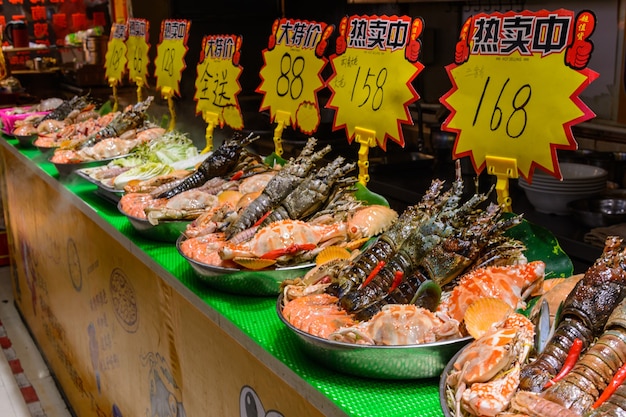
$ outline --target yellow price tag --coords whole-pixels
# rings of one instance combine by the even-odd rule
[[[334,72],[328,81],[328,87],[333,91],[327,107],[335,109],[334,129],[345,127],[350,143],[354,139],[356,127],[368,129],[376,132],[376,142],[382,149],[386,149],[386,139],[390,138],[404,147],[401,124],[413,124],[407,105],[420,98],[411,83],[424,66],[418,60],[421,44],[419,38],[423,30],[423,22],[420,18],[412,19],[406,16],[353,16],[342,19],[338,32],[336,51],[330,58]]]
[[[191,23],[190,21],[184,20],[164,19],[161,25],[160,43],[157,47],[157,55],[155,65],[156,88],[162,90],[166,87],[167,94],[171,97],[172,94],[180,95],[180,90],[179,86],[183,71],[186,66],[184,58],[188,49],[187,46],[188,35]]]
[[[119,83],[122,79],[126,69],[127,63],[126,55],[127,49],[125,42],[127,31],[127,27],[125,24],[115,23],[112,26],[111,33],[105,56],[105,75],[108,81],[114,80]]]
[[[129,72],[129,78],[138,84],[147,85],[147,71],[149,60],[148,54],[150,46],[148,42],[149,36],[149,22],[145,19],[133,18],[128,19],[128,38],[126,42],[127,48],[127,56]]]
[[[284,123],[298,128],[305,134],[313,134],[317,129],[321,121],[317,96],[317,92],[325,86],[321,73],[327,62],[323,55],[327,45],[327,41],[334,28],[324,23],[309,21],[281,18],[274,22],[267,49],[263,50],[264,65],[260,71],[262,81],[256,91],[263,94],[263,98],[260,110],[269,110],[272,122],[279,111],[289,114],[289,123]]]
[[[592,12],[582,11],[575,20],[573,12],[561,9],[556,11],[494,13],[477,15],[466,22],[455,51],[455,63],[446,67],[453,87],[440,101],[452,112],[443,125],[444,130],[458,133],[452,154],[454,158],[470,156],[477,174],[489,165],[488,157],[501,157],[515,159],[519,174],[531,181],[534,167],[539,167],[557,177],[561,177],[556,154],[556,149],[577,149],[571,130],[571,126],[594,117],[593,112],[578,98],[581,91],[599,75],[586,67],[594,45],[588,40],[596,23]]]
[[[203,37],[200,58],[197,67],[197,76],[195,84],[196,89],[194,98],[197,102],[196,109],[197,114],[215,114],[220,127],[226,124],[237,131],[244,128],[243,118],[237,97],[241,89],[239,78],[242,72],[242,68],[239,64],[241,44],[242,40],[241,36],[231,35],[212,35]]]

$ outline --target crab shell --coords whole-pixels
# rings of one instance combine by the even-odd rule
[[[348,234],[351,239],[355,239],[371,237],[386,231],[398,218],[398,213],[394,210],[388,207],[381,205],[368,205],[360,208],[351,215],[348,220]]]
[[[236,244],[226,243],[219,253],[223,259],[232,259],[236,257],[260,257],[269,252],[304,245],[318,245],[336,239],[345,240],[346,231],[344,223],[338,223],[331,225],[314,225],[298,220],[283,220],[273,223],[259,230],[252,239],[241,244]]]
[[[396,346],[401,345],[410,345],[434,342],[438,340],[453,339],[461,336],[457,322],[448,319],[444,316],[433,313],[426,309],[410,304],[387,304],[371,319],[351,327],[344,327],[329,335],[329,339],[349,343]]]

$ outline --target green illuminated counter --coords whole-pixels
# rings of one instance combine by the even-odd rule
[[[298,339],[281,322],[277,315],[275,298],[246,297],[217,292],[203,285],[173,245],[142,239],[113,204],[94,193],[96,186],[76,176],[60,181],[55,167],[36,149],[19,149],[15,140],[4,139],[0,148],[3,164],[3,198],[15,277],[13,282],[16,304],[77,415],[122,416],[157,415],[188,416],[306,416],[335,415],[364,416],[442,416],[438,398],[438,379],[403,381],[361,379],[328,370],[300,352]]]

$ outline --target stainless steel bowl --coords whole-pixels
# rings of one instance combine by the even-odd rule
[[[121,203],[118,202],[118,210],[124,215],[125,215],[135,230],[142,236],[152,240],[163,242],[174,243],[180,237],[187,227],[191,220],[179,220],[161,221],[156,225],[151,224],[147,219],[143,219],[130,215],[122,210]]]
[[[392,346],[382,346],[360,345],[328,340],[307,333],[293,326],[282,314],[282,303],[283,297],[281,293],[277,301],[277,313],[282,322],[298,337],[304,353],[324,366],[343,373],[361,377],[381,379],[399,380],[431,378],[440,376],[442,371],[451,358],[473,339],[469,337],[446,341],[414,345]]]
[[[54,146],[52,147],[37,145],[35,142],[35,147],[46,157],[48,158],[52,156],[53,155],[55,150],[58,149],[58,146]]]
[[[50,156],[49,161],[54,164],[61,178],[65,178],[69,177],[76,171],[80,169],[95,167],[107,164],[113,160],[124,157],[128,156],[128,154],[107,158],[89,161],[73,163],[57,163],[52,161],[52,156]]]
[[[95,178],[90,175],[90,170],[98,169],[98,167],[93,168],[88,168],[76,170],[75,173],[79,176],[92,183],[98,187],[94,193],[102,197],[106,200],[116,205],[118,204],[125,193],[124,190],[122,190],[111,187],[108,186],[99,180]],[[172,242],[176,241],[174,239]]]
[[[450,410],[447,399],[448,397],[447,390],[448,392],[448,386],[446,382],[448,376],[452,370],[455,362],[463,350],[462,348],[452,357],[446,365],[442,372],[440,376],[439,389],[439,394],[440,406],[445,417],[454,417]]]
[[[18,141],[19,146],[25,148],[31,148],[35,145],[33,145],[34,140],[38,138],[38,134],[35,134],[31,135],[14,135],[14,136]]]
[[[252,270],[220,267],[199,262],[186,256],[182,251],[180,246],[186,237],[182,234],[176,242],[176,246],[181,256],[186,259],[198,277],[205,283],[211,287],[218,290],[239,295],[266,296],[274,296],[280,293],[280,287],[284,280],[302,277],[313,267],[315,263],[309,263],[291,266],[258,270]]]
[[[601,197],[579,199],[569,203],[568,206],[574,216],[582,223],[591,228],[608,226],[619,223],[626,222],[626,197],[601,196]]]

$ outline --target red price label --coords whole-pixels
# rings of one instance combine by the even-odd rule
[[[127,60],[126,56],[127,48],[125,43],[127,34],[127,26],[124,24],[114,23],[112,26],[110,38],[105,56],[105,73],[107,80],[121,81],[127,65]]]
[[[411,83],[424,66],[418,61],[421,45],[419,38],[423,29],[423,21],[405,16],[354,16],[344,18],[340,24],[335,53],[330,59],[334,72],[328,81],[328,87],[333,91],[327,107],[335,109],[334,129],[346,128],[349,142],[354,139],[357,128],[363,128],[375,132],[377,144],[385,150],[387,137],[404,146],[401,124],[413,124],[407,106],[419,98]]]
[[[191,22],[187,20],[181,20],[165,19],[161,25],[161,41],[157,47],[157,56],[155,66],[155,75],[157,79],[157,89],[167,88],[176,94],[180,94],[179,87],[182,72],[186,66],[184,58],[187,52],[187,41]]]
[[[237,130],[243,128],[243,119],[237,97],[241,89],[239,78],[243,68],[239,64],[242,40],[241,36],[231,35],[212,35],[203,37],[200,59],[197,68],[197,76],[195,84],[196,90],[194,98],[197,102],[196,112],[200,114],[214,113],[221,128],[225,124]]]
[[[141,80],[142,84],[146,85],[147,70],[149,59],[148,53],[150,46],[148,42],[149,34],[149,21],[144,19],[132,18],[128,20],[128,38],[126,42],[127,46],[127,56],[129,71],[129,78],[134,81]]]
[[[327,41],[333,30],[333,26],[318,22],[282,18],[274,22],[267,49],[263,51],[263,55],[265,63],[260,72],[262,82],[256,90],[264,95],[261,110],[269,109],[272,121],[280,111],[289,115],[289,124],[300,129],[303,133],[310,134],[315,132],[320,122],[320,116],[317,92],[325,86],[321,73],[327,61],[323,56]]]
[[[452,112],[443,125],[444,129],[457,134],[453,152],[454,159],[469,155],[478,174],[485,168],[487,157],[502,157],[516,160],[519,174],[530,180],[535,166],[561,178],[556,155],[556,149],[577,149],[571,130],[571,126],[594,117],[593,112],[578,98],[581,91],[599,75],[586,67],[594,47],[589,38],[595,26],[595,16],[586,10],[575,17],[573,12],[561,9],[556,11],[494,13],[477,15],[469,19],[462,28],[455,52],[455,63],[446,67],[453,87],[440,101]]]

